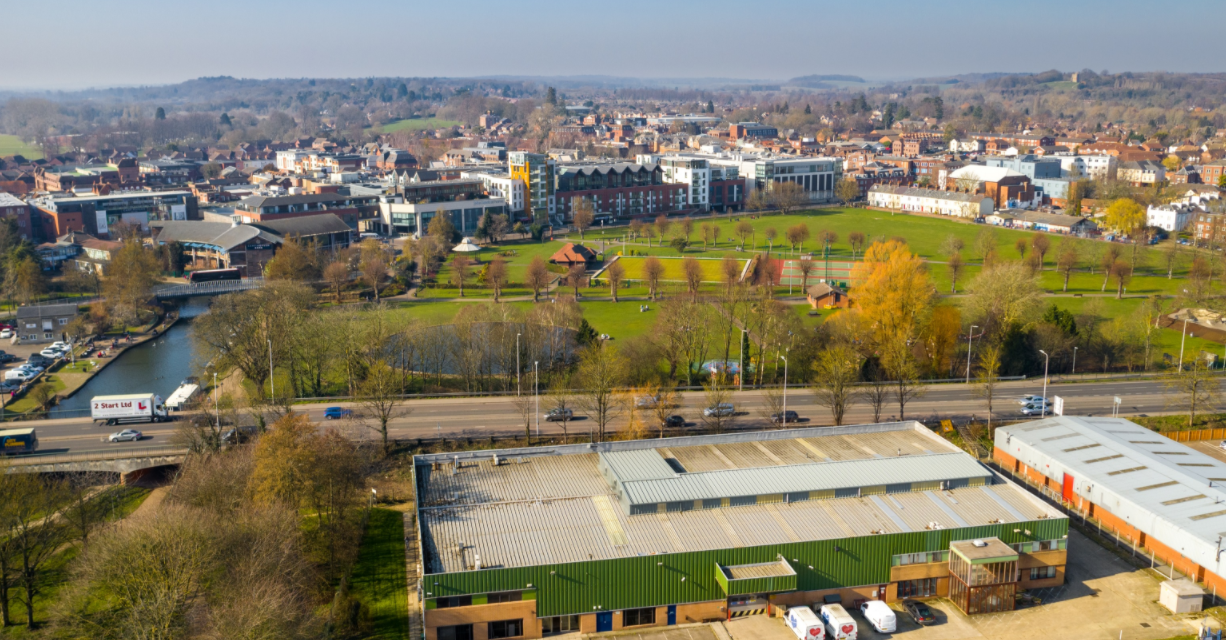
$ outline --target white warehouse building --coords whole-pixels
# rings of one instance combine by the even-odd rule
[[[868,194],[868,202],[870,206],[893,210],[932,213],[972,219],[985,217],[993,213],[994,201],[986,195],[910,187],[878,184],[871,187]]]

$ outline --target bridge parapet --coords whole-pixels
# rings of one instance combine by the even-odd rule
[[[189,451],[184,448],[174,447],[127,451],[68,454],[48,454],[16,457],[9,459],[6,467],[7,473],[102,472],[119,473],[122,477],[136,471],[158,467],[181,464]]]

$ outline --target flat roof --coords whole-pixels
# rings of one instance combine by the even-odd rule
[[[1019,556],[1017,551],[997,538],[993,537],[979,540],[967,540],[951,542],[950,549],[973,564],[980,564],[992,561],[1001,561],[1016,560]]]
[[[483,568],[506,568],[812,541],[1065,517],[1061,513],[1002,479],[917,422],[829,427],[562,446],[420,455],[414,458],[420,498],[419,509],[426,574],[471,571],[477,553]],[[695,498],[686,494],[682,503],[632,513],[625,503],[627,484],[661,482],[686,476],[744,476],[743,485],[727,492],[750,496],[750,500],[723,499],[696,509]],[[865,479],[876,486],[860,491],[810,493],[809,486],[850,465],[879,470]],[[979,482],[924,482],[923,478],[964,476],[979,473]],[[886,487],[894,479],[903,484]]]

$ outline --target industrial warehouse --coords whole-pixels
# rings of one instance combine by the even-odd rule
[[[915,422],[863,425],[416,456],[414,468],[420,499],[417,508],[423,575],[421,591],[427,639],[452,640],[542,636],[579,631],[584,633],[719,620],[771,612],[774,607],[840,601],[849,607],[864,600],[948,596],[967,613],[1012,610],[1015,590],[1062,585],[1067,555],[1068,518]]]
[[[1226,523],[1226,463],[1121,418],[1055,417],[1001,428],[996,431],[994,456],[1002,468],[1045,488],[1071,508],[1100,521],[1104,527],[1193,579],[1220,593],[1226,587],[1221,560]]]

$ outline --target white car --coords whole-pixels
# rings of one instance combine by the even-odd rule
[[[11,339],[14,335],[12,329],[4,329],[0,331],[0,339]]]
[[[142,439],[143,435],[140,431],[130,429],[126,429],[112,434],[108,437],[109,442],[138,441]]]
[[[63,353],[57,349],[52,348],[48,347],[40,351],[40,355],[47,358],[56,359],[62,357]]]
[[[56,341],[51,344],[50,348],[61,350],[67,350],[69,346],[67,342],[61,341]]]
[[[1042,396],[1034,395],[1027,395],[1021,396],[1018,400],[1019,405],[1023,405],[1035,404],[1045,400]]]
[[[34,364],[27,363],[17,367],[17,369],[34,373],[40,373],[44,371],[44,367]]]
[[[636,398],[635,403],[637,408],[654,408],[659,401],[659,395],[650,396],[640,396]]]

